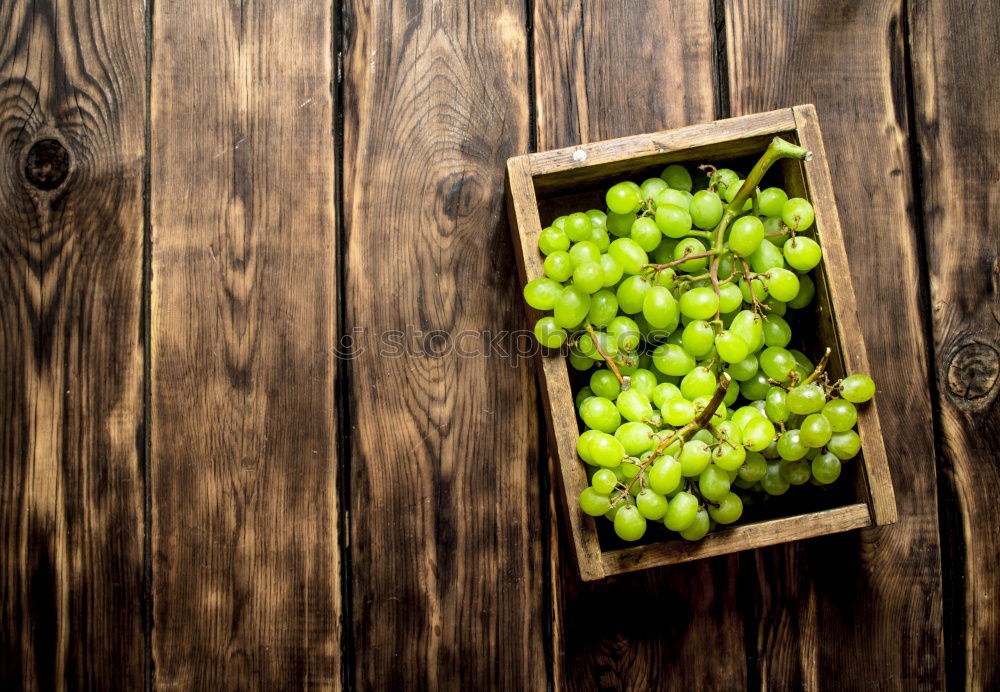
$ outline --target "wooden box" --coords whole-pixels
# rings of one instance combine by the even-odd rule
[[[855,298],[816,111],[811,104],[651,134],[640,135],[510,158],[507,165],[507,206],[522,284],[543,275],[542,257],[536,246],[541,228],[563,212],[604,206],[603,193],[611,184],[625,178],[637,180],[656,175],[669,163],[737,162],[745,172],[776,135],[797,143],[813,152],[810,162],[784,160],[767,175],[779,179],[789,194],[809,198],[815,207],[815,234],[824,251],[824,261],[812,272],[817,288],[815,323],[816,347],[829,346],[833,351],[828,368],[832,376],[870,372],[856,312]],[[795,514],[757,520],[714,531],[701,541],[688,542],[680,537],[628,546],[603,530],[578,508],[577,498],[588,483],[584,466],[574,451],[579,432],[567,360],[560,354],[541,354],[537,357],[539,374],[560,503],[582,579],[593,580],[620,573],[686,561],[896,521],[896,508],[875,401],[859,407],[858,430],[862,440],[862,454],[844,465],[844,473],[835,485],[842,489],[814,506],[794,507]],[[651,529],[643,540],[658,540],[662,534]],[[779,502],[809,486],[793,487]],[[532,323],[541,315],[528,308]]]

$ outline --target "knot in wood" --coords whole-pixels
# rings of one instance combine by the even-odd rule
[[[977,341],[963,346],[953,356],[948,367],[946,375],[948,388],[954,397],[971,402],[984,398],[992,391],[1000,374],[1000,354],[991,346]]]
[[[59,140],[52,138],[45,138],[34,143],[27,152],[24,170],[24,174],[29,183],[40,190],[49,191],[56,189],[64,182],[69,172],[70,164],[70,154]]]

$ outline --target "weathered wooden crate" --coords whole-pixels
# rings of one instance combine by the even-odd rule
[[[840,224],[816,111],[812,104],[645,135],[639,135],[510,158],[507,165],[507,206],[522,284],[543,275],[543,259],[537,249],[537,238],[545,222],[566,211],[604,206],[603,193],[610,184],[626,177],[638,180],[656,174],[668,163],[716,163],[760,156],[775,135],[794,141],[813,152],[810,162],[784,160],[773,169],[790,195],[808,197],[815,207],[815,233],[824,250],[824,260],[813,273],[817,289],[815,320],[816,345],[832,347],[829,370],[833,376],[869,371]],[[847,465],[839,482],[849,485],[846,498],[829,508],[748,523],[715,531],[696,543],[679,538],[627,547],[599,534],[595,520],[581,512],[576,499],[588,483],[584,466],[574,450],[579,432],[566,358],[558,354],[539,354],[537,361],[558,493],[582,580],[593,580],[617,574],[897,521],[896,507],[875,400],[859,408],[858,430],[862,440],[862,454]],[[532,321],[540,316],[528,307]],[[853,467],[853,484],[847,473]]]

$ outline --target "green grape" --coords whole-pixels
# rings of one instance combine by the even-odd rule
[[[624,273],[634,275],[639,274],[643,266],[648,264],[648,255],[638,243],[630,238],[619,238],[611,243],[609,247],[608,253],[617,260],[623,269]]]
[[[623,273],[623,269],[620,263],[613,257],[606,253],[601,255],[600,260],[600,264],[604,278],[603,287],[611,287],[615,285],[621,280]]]
[[[827,450],[841,460],[845,461],[853,458],[859,453],[861,446],[860,436],[853,430],[847,430],[849,431],[833,433],[826,446]]]
[[[623,445],[613,436],[602,432],[601,434],[593,437],[590,442],[589,449],[593,462],[598,465],[604,467],[611,468],[619,466],[626,456]]]
[[[814,368],[812,361],[801,351],[796,349],[789,349],[796,361],[800,365],[811,373]]]
[[[794,461],[803,458],[810,448],[801,441],[799,429],[792,429],[787,431],[777,440],[777,449],[778,453],[782,459]]]
[[[715,464],[710,464],[700,475],[698,481],[698,488],[702,495],[708,500],[713,502],[717,502],[727,495],[730,491],[731,483],[727,472]]]
[[[742,295],[737,284],[729,283],[720,287],[719,300],[719,311],[723,314],[734,312],[742,306]]]
[[[869,376],[861,374],[856,374],[843,378],[840,384],[841,390],[840,394],[847,401],[853,403],[862,403],[871,399],[875,393],[875,383]]]
[[[819,448],[810,448],[805,457],[803,458],[810,461],[815,458],[823,451]]]
[[[608,325],[618,313],[618,302],[614,293],[606,288],[598,291],[591,296],[591,302],[587,317],[588,321],[595,327],[603,327]]]
[[[820,484],[824,485],[831,484],[839,478],[842,470],[841,460],[831,453],[824,453],[813,459],[811,463],[811,472],[814,479]]]
[[[764,450],[761,453],[766,459],[771,460],[775,460],[781,458],[777,451],[777,441],[775,440]]]
[[[554,318],[549,315],[538,320],[534,327],[534,333],[538,342],[546,348],[560,348],[566,341],[567,337],[567,333],[557,325]]]
[[[603,397],[612,401],[616,400],[621,391],[620,385],[615,375],[609,370],[605,368],[601,368],[592,373],[589,383],[591,389],[595,395]]]
[[[786,478],[791,485],[802,485],[809,481],[811,474],[811,470],[810,463],[805,460],[787,460],[780,463],[781,474]]]
[[[680,297],[679,306],[681,314],[685,315],[693,319],[707,320],[713,318],[719,306],[718,297],[712,288],[708,287],[691,288]]]
[[[580,353],[571,351],[568,358],[571,367],[580,371],[585,371],[589,369],[593,366],[594,362],[592,359]]]
[[[775,428],[772,422],[765,418],[761,417],[750,421],[743,427],[743,441],[747,448],[756,452],[760,452],[767,448],[775,436]]]
[[[692,219],[685,204],[684,208],[670,204],[665,204],[657,207],[654,217],[656,227],[661,233],[669,238],[677,239],[682,238],[690,233],[692,226]]]
[[[821,414],[815,413],[807,416],[802,423],[800,427],[800,442],[810,448],[818,448],[823,446],[829,441],[832,434],[832,429],[828,420]]]
[[[681,190],[689,192],[692,190],[693,184],[691,175],[685,167],[679,164],[671,164],[664,168],[660,176],[670,187],[676,190]]]
[[[564,229],[565,223],[567,217],[564,215],[558,217],[552,221],[551,226],[562,230]]]
[[[641,312],[651,327],[672,332],[677,326],[679,319],[679,311],[677,303],[670,291],[666,288],[661,286],[653,286],[645,293]]]
[[[620,426],[614,434],[624,448],[626,453],[630,456],[637,457],[648,451],[652,448],[653,440],[652,441],[653,429],[648,425],[641,422],[626,422]]]
[[[610,212],[606,218],[606,230],[612,235],[619,237],[628,237],[631,231],[631,227],[637,217],[633,211],[625,214],[617,214]]]
[[[715,521],[720,524],[731,524],[738,520],[741,516],[743,511],[743,502],[736,493],[730,492],[719,501],[718,506],[709,505],[708,512]]]
[[[722,442],[712,451],[712,460],[716,466],[726,471],[735,471],[745,462],[746,450],[738,443]]]
[[[568,250],[570,243],[569,238],[563,230],[553,227],[547,227],[541,231],[538,241],[538,246],[543,255],[547,256],[555,252]]]
[[[787,304],[784,302],[776,299],[772,296],[768,296],[768,298],[762,302],[767,307],[768,311],[767,314],[770,315],[784,316],[787,311]]]
[[[776,347],[767,347],[760,354],[759,359],[761,368],[768,377],[781,382],[787,380],[794,369],[796,364],[794,357],[784,348]]]
[[[785,228],[781,220],[780,216],[769,216],[763,219],[763,223],[765,228],[765,234],[769,241],[773,243],[776,247],[782,247],[789,237]]]
[[[737,335],[729,331],[722,331],[715,337],[715,347],[720,358],[727,363],[737,363],[743,361],[749,354],[749,348],[745,341]]]
[[[709,514],[704,508],[699,508],[692,523],[684,529],[679,531],[679,535],[686,540],[691,541],[701,540],[709,532],[711,525]]]
[[[759,368],[757,358],[754,354],[750,354],[743,360],[736,363],[730,363],[726,368],[726,372],[735,380],[741,382],[749,379],[757,373]]]
[[[775,268],[784,268],[785,262],[781,250],[768,240],[764,239],[759,245],[755,252],[749,257],[749,263],[754,272],[761,273],[766,273]]]
[[[779,217],[783,207],[788,198],[786,193],[780,188],[774,187],[770,187],[760,192],[758,199],[758,209],[762,215],[770,217]]]
[[[716,193],[706,190],[702,190],[694,194],[689,205],[689,211],[694,225],[701,229],[708,230],[714,229],[721,219],[723,214],[723,202]]]
[[[716,170],[709,180],[714,184],[720,195],[724,194],[740,180],[738,174],[733,170],[726,168],[721,168]]]
[[[607,217],[605,213],[597,209],[592,209],[585,212],[590,219],[592,224],[592,226],[606,230],[607,221]]]
[[[608,249],[610,245],[610,236],[605,229],[596,227],[592,227],[591,233],[586,240],[591,242],[598,247],[600,252],[605,253]]]
[[[617,477],[613,470],[606,468],[602,468],[595,472],[591,480],[591,486],[596,493],[603,495],[609,495],[614,489],[618,482]]]
[[[569,279],[572,275],[574,267],[572,260],[568,252],[562,251],[556,251],[549,255],[544,261],[543,266],[545,275],[550,278],[559,282],[563,282]]]
[[[569,251],[569,255],[575,269],[580,264],[587,262],[591,262],[600,263],[601,250],[595,244],[589,241],[580,241],[572,245]]]
[[[675,491],[681,484],[681,475],[682,467],[680,462],[672,456],[662,456],[654,462],[650,469],[649,476],[649,487],[661,495],[666,495]]]
[[[632,226],[630,233],[630,238],[636,242],[646,253],[651,252],[657,248],[662,238],[662,234],[656,222],[651,218],[643,216],[636,219]]]
[[[716,430],[719,434],[719,439],[727,440],[736,446],[742,442],[742,432],[740,427],[729,419],[717,425]]]
[[[600,263],[591,261],[587,262],[582,262],[576,266],[573,276],[573,285],[582,291],[587,294],[592,294],[600,290],[604,282],[604,278]]]
[[[744,340],[749,348],[751,353],[756,353],[764,343],[764,322],[760,316],[749,310],[742,310],[736,314],[729,326],[729,331]]]
[[[606,433],[614,433],[621,423],[621,417],[614,402],[604,397],[594,396],[582,403],[579,412],[581,418],[589,428]]]
[[[710,397],[714,392],[717,385],[717,380],[715,374],[708,368],[698,366],[685,375],[681,381],[680,388],[682,395],[689,400],[693,400],[699,397]]]
[[[648,398],[651,398],[655,389],[658,384],[658,381],[654,373],[644,368],[640,368],[631,374],[631,388],[643,394]]]
[[[753,483],[761,480],[765,475],[767,468],[767,463],[762,454],[754,451],[748,451],[744,463],[738,470],[738,477],[746,482]]]
[[[594,396],[594,393],[589,386],[583,386],[577,393],[574,398],[574,404],[577,410],[578,410],[582,402],[591,397]]]
[[[676,261],[680,260],[687,256],[691,256],[701,254],[706,251],[706,246],[702,241],[696,238],[685,238],[675,245],[673,260]],[[708,257],[694,257],[677,265],[678,270],[691,273],[706,268],[708,264]]]
[[[841,399],[834,399],[826,402],[822,410],[822,414],[830,423],[832,432],[844,432],[852,429],[857,421],[857,409],[851,402]]]
[[[589,487],[583,490],[579,498],[579,504],[582,511],[590,516],[597,517],[603,515],[611,509],[610,500],[609,495],[598,493],[593,487]]]
[[[640,329],[636,322],[627,316],[621,315],[612,320],[607,326],[607,332],[618,352],[624,352],[629,353],[634,351],[638,346],[640,339]],[[623,374],[631,374],[629,373],[623,371]],[[618,367],[622,372],[622,366]]]
[[[680,346],[668,343],[658,346],[653,352],[653,365],[660,371],[667,375],[678,376],[684,376],[691,372],[696,366],[696,360]]]
[[[576,242],[587,240],[591,237],[592,224],[589,216],[581,212],[577,212],[567,216],[563,228],[566,234],[571,241]]]
[[[628,541],[633,541],[637,540],[643,536],[646,530],[646,520],[635,506],[628,505],[621,508],[615,517],[613,524],[615,532],[622,539]]]
[[[696,440],[704,442],[707,445],[714,444],[716,440],[710,431],[703,428],[697,431],[691,436],[691,440]]]
[[[823,408],[825,401],[825,394],[823,388],[818,385],[809,383],[811,384],[800,385],[790,390],[787,395],[786,400],[787,405],[790,412],[795,414],[804,415],[815,413],[819,411]]]
[[[678,459],[681,469],[681,474],[685,477],[692,477],[700,475],[708,466],[711,461],[711,451],[704,440],[692,439],[684,444],[679,454]]]
[[[619,284],[616,295],[620,310],[627,314],[635,314],[641,312],[643,307],[645,296],[652,286],[645,277],[635,274],[626,278]]]
[[[635,390],[630,389],[621,393],[615,402],[619,412],[624,419],[635,422],[641,422],[651,417],[653,412],[651,403],[645,395]]]
[[[807,229],[812,225],[814,218],[814,211],[812,205],[806,200],[802,198],[790,198],[782,205],[781,214],[782,220],[787,227],[797,232],[803,231]]]
[[[736,427],[742,431],[748,423],[752,420],[765,417],[763,413],[755,407],[750,405],[746,405],[741,407],[733,412],[730,420]],[[745,437],[742,438],[746,441]]]
[[[578,339],[577,346],[578,350],[584,355],[596,361],[604,359],[597,346],[610,356],[616,355],[617,351],[613,340],[604,332],[596,332],[593,337],[589,334],[584,334]]]
[[[777,463],[767,464],[766,472],[760,481],[762,489],[769,495],[774,496],[778,496],[784,494],[789,489],[790,485],[789,481],[783,475],[780,464]]]
[[[638,473],[640,467],[636,464],[629,461],[624,461],[621,466],[621,471],[623,476],[623,480],[628,481],[634,478]]]
[[[678,427],[685,425],[693,421],[696,416],[695,404],[682,397],[678,397],[667,402],[661,409],[664,420],[669,424],[673,426]]]
[[[783,249],[784,258],[791,267],[800,272],[806,272],[818,265],[822,257],[822,252],[818,243],[810,238],[802,236],[796,236],[784,244]]]
[[[752,295],[759,301],[764,301],[767,297],[767,287],[763,279],[756,277],[751,279],[749,285],[745,279],[740,278],[738,285],[744,301],[748,303],[752,302]]]
[[[768,418],[774,422],[783,422],[787,421],[790,415],[790,411],[787,405],[787,394],[785,390],[780,387],[773,387],[768,390],[765,401],[765,412]]]
[[[606,203],[609,210],[614,213],[619,214],[625,214],[636,211],[640,208],[641,199],[640,192],[631,186],[626,182],[622,182],[616,184],[609,189],[606,195]]]
[[[549,310],[553,308],[558,298],[563,291],[563,287],[558,282],[548,278],[538,278],[530,281],[526,284],[523,290],[523,294],[526,302],[533,308],[540,310]]]
[[[732,202],[740,191],[745,183],[745,179],[737,179],[734,183],[729,185],[722,194],[722,198],[728,203]],[[747,198],[744,203],[742,209],[743,212],[749,212],[752,208],[752,192],[750,197]],[[757,190],[759,193],[759,188]]]
[[[798,276],[794,273],[786,269],[776,267],[768,271],[769,277],[766,282],[769,295],[778,301],[787,302],[795,298],[798,294],[800,290],[800,281]]]
[[[655,387],[651,399],[657,408],[661,408],[670,400],[681,396],[679,388],[671,382],[662,382]]]
[[[694,495],[686,491],[678,492],[670,501],[667,512],[664,518],[664,523],[667,528],[674,531],[681,531],[689,527],[694,522],[699,506],[698,501]]]
[[[657,208],[664,206],[674,206],[686,211],[687,210],[692,196],[690,192],[674,189],[668,187],[658,193],[654,201]]]
[[[757,251],[765,237],[764,224],[755,216],[745,216],[736,220],[731,227],[728,244],[730,250],[741,257],[749,257]]]
[[[751,401],[763,399],[771,386],[768,377],[762,370],[758,370],[752,377],[740,383],[740,393],[747,399]]]
[[[815,295],[815,284],[811,277],[807,275],[799,275],[800,286],[798,294],[792,299],[788,301],[788,306],[794,309],[800,309],[808,305],[812,300]]]
[[[643,200],[655,200],[660,192],[664,190],[669,189],[667,184],[662,178],[656,177],[658,178],[650,178],[646,180],[640,185],[641,195]]]
[[[711,325],[707,322],[703,320],[693,320],[683,328],[681,338],[681,345],[686,352],[696,358],[703,357],[711,351],[715,341],[715,332]]]
[[[735,402],[739,395],[738,386],[732,386],[726,390],[723,400],[723,405],[724,403],[726,407],[730,406]]]
[[[665,496],[649,488],[644,488],[636,495],[636,505],[639,511],[646,519],[653,520],[658,520],[664,517],[668,508],[668,501]]]
[[[781,317],[777,315],[767,315],[763,321],[763,333],[765,346],[783,348],[790,342],[792,335],[792,330],[786,321]]]

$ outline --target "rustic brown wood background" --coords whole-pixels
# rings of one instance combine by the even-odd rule
[[[723,0],[422,2],[169,2],[7,0],[0,8],[0,689],[621,689],[995,689],[1000,686],[1000,414],[1000,83],[994,78],[1000,21],[996,4],[928,0],[841,2]],[[553,513],[545,442],[532,366],[497,354],[460,358],[434,350],[447,335],[525,327],[502,205],[503,163],[511,155],[808,102],[819,108],[880,405],[900,512],[899,524],[585,584],[578,581]],[[396,329],[431,347],[378,355],[379,335]]]

